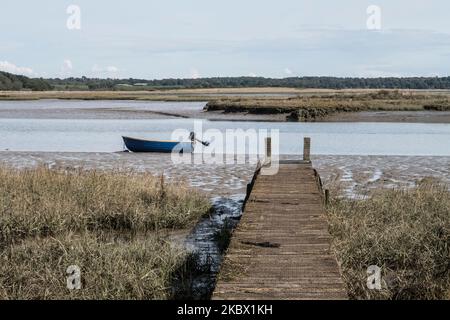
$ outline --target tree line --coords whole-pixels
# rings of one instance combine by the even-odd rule
[[[40,78],[30,78],[25,76],[17,75],[0,71],[0,90],[8,91],[15,90],[24,90],[24,89],[28,90],[39,91],[52,90],[53,86],[47,80]]]
[[[23,76],[0,72],[0,90],[33,90],[37,91],[48,90],[146,90],[188,88],[234,88],[257,87],[279,87],[302,88],[345,89],[361,88],[386,89],[450,89],[450,77],[413,77],[397,78],[393,77],[385,78],[353,78],[323,77],[292,77],[283,79],[258,77],[222,77],[191,79],[168,79],[156,80],[134,79],[102,79],[82,77],[61,79],[57,78],[46,79],[40,78],[30,78]]]

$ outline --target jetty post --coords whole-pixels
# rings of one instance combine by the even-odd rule
[[[303,160],[308,162],[310,161],[311,147],[311,138],[309,137],[304,137],[303,150]]]
[[[265,157],[267,162],[269,162],[271,161],[272,153],[272,141],[271,137],[267,137],[266,139],[265,137]]]

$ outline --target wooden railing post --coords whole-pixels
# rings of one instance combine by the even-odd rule
[[[311,142],[311,138],[307,137],[304,138],[303,155],[303,160],[306,161],[310,161],[310,154]]]
[[[271,137],[268,137],[265,139],[266,145],[265,155],[267,160],[270,160],[272,155],[272,144]]]

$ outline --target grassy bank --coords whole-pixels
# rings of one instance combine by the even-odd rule
[[[126,100],[149,101],[185,102],[196,101],[208,101],[210,97],[205,97],[194,93],[190,94],[178,94],[175,92],[168,93],[160,91],[137,91],[133,92],[125,91],[56,91],[34,92],[9,92],[5,91],[0,93],[0,100],[11,101],[19,101],[36,100],[49,99],[72,100]]]
[[[321,94],[309,96],[300,96],[288,98],[253,98],[255,97],[217,99],[209,102],[205,108],[207,111],[238,112],[254,114],[286,114],[287,120],[296,121],[314,121],[336,113],[345,112],[378,111],[450,111],[450,97],[445,95],[411,93],[396,91],[381,90],[374,92],[330,94]]]
[[[238,97],[243,94],[255,95],[274,94],[279,95],[308,94],[322,92],[332,92],[331,90],[317,89],[304,89],[304,90],[289,88],[217,88],[215,89],[183,89],[147,90],[129,91],[125,90],[95,91],[72,91],[68,90],[40,91],[0,91],[0,100],[13,101],[50,99],[73,100],[129,100],[152,101],[206,101],[218,99],[224,99],[228,97]]]
[[[328,216],[332,235],[334,239],[333,244],[351,298],[358,299],[450,299],[450,193],[447,186],[424,182],[411,190],[388,190],[376,192],[370,199],[362,200],[335,199],[330,206]],[[382,290],[368,290],[367,285],[367,268],[373,264],[382,269]]]
[[[0,288],[0,298],[9,299],[162,299],[171,297],[171,281],[176,272],[186,262],[187,254],[166,239],[167,230],[191,228],[211,207],[208,199],[183,184],[169,184],[148,174],[116,173],[77,170],[68,172],[41,168],[31,170],[19,171],[2,168],[0,172]],[[73,291],[66,289],[66,268],[71,265],[79,265],[84,288]]]

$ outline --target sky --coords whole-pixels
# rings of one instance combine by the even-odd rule
[[[450,76],[450,1],[446,0],[253,0],[164,0],[130,0],[126,1],[88,0],[0,0],[0,70],[37,77],[68,77],[73,76],[156,79],[169,78],[190,78],[224,76],[259,76],[279,78],[301,76],[375,77],[399,76]]]

